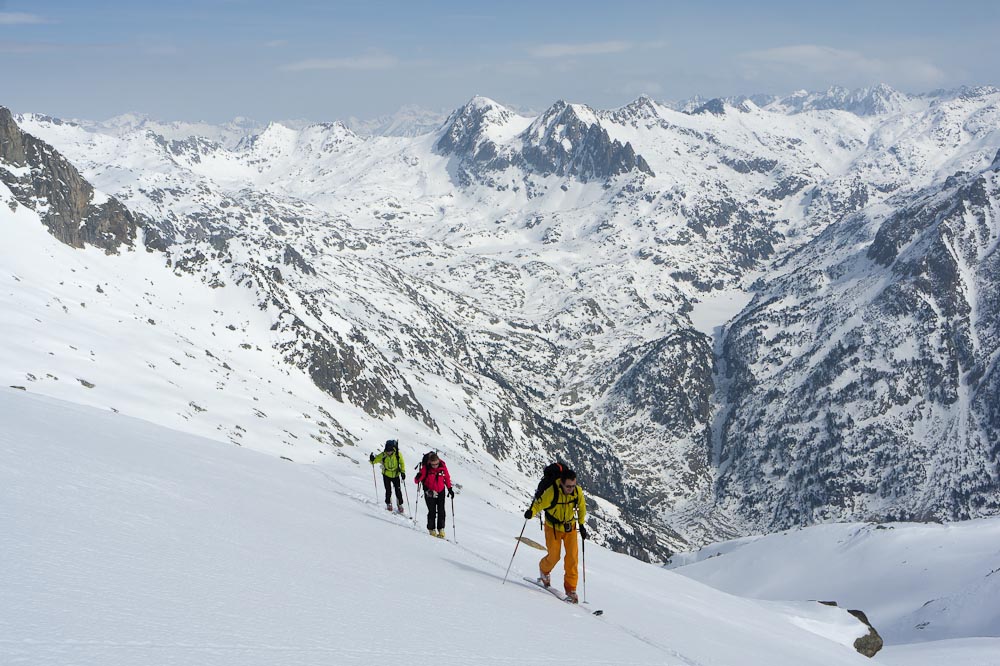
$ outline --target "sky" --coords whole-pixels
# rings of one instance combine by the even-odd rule
[[[98,120],[127,112],[145,113],[157,119],[221,122],[240,115],[258,120],[305,119],[316,121],[376,117],[410,104],[436,111],[458,107],[474,95],[483,95],[523,110],[542,110],[559,98],[607,109],[623,105],[644,93],[661,100],[825,89],[832,85],[856,87],[883,82],[910,93],[968,85],[1000,85],[1000,61],[994,40],[1000,32],[1000,3],[990,0],[937,0],[812,2],[800,0],[689,2],[629,0],[508,0],[504,2],[388,0],[343,1],[297,0],[163,0],[154,3],[119,0],[0,0],[0,104],[19,111]]]

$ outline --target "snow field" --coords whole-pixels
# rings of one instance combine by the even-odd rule
[[[438,541],[406,519],[386,513],[376,497],[367,463],[337,457],[318,465],[295,464],[267,455],[173,431],[118,414],[6,389],[0,391],[0,451],[8,462],[0,471],[0,499],[15,510],[3,514],[0,545],[6,565],[0,569],[0,663],[38,666],[154,664],[246,665],[259,664],[368,664],[400,659],[412,664],[466,661],[482,664],[740,664],[765,666],[868,663],[850,648],[801,628],[804,623],[826,624],[826,634],[845,633],[843,611],[815,606],[811,610],[770,608],[720,592],[658,568],[593,546],[587,548],[587,598],[607,615],[593,618],[586,606],[569,607],[519,579],[534,574],[541,552],[521,546],[506,586],[500,584],[523,519],[490,506],[474,491],[461,491],[455,499],[459,543]],[[534,524],[525,533],[539,538]],[[449,540],[455,536],[449,515]]]

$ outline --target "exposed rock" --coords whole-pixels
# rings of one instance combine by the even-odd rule
[[[877,631],[870,623],[865,613],[859,610],[848,610],[847,612],[859,620],[868,627],[869,631],[866,635],[857,639],[854,643],[854,648],[860,653],[870,658],[875,656],[883,647],[883,640]]]
[[[40,212],[42,221],[51,233],[62,242],[81,249],[86,243],[101,248],[110,254],[117,252],[122,245],[132,246],[136,236],[136,219],[117,199],[110,197],[97,197],[93,188],[68,161],[49,145],[21,131],[8,109],[0,107],[0,160],[17,167],[29,167],[32,173],[21,177],[13,177],[10,172],[0,169],[0,179],[9,187],[20,204]]]

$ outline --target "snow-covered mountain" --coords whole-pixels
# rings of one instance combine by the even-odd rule
[[[95,189],[96,202],[113,201],[134,218],[134,242],[99,245],[118,257],[62,248],[27,230],[5,256],[6,307],[25,313],[2,365],[8,385],[121,410],[179,429],[271,450],[287,445],[306,460],[397,431],[429,447],[450,446],[494,472],[514,509],[542,463],[559,454],[578,467],[602,502],[594,513],[597,538],[619,550],[654,559],[688,544],[820,520],[922,515],[956,518],[996,513],[997,455],[988,448],[994,396],[989,330],[997,324],[987,280],[995,205],[990,167],[1000,147],[1000,91],[989,88],[903,97],[880,88],[828,95],[796,108],[761,98],[707,101],[687,114],[645,97],[614,111],[561,102],[532,118],[480,96],[450,115],[438,131],[416,137],[360,136],[340,122],[294,127],[274,123],[237,141],[167,137],[147,127],[112,133],[36,115],[10,117],[3,132],[38,137],[67,159]],[[54,380],[77,363],[36,342],[43,334],[79,348],[63,331],[72,321],[86,340],[103,340],[110,324],[127,322],[128,339],[151,341],[126,355],[102,354],[88,367],[112,381],[134,385],[127,405],[111,405],[93,389]],[[64,189],[65,180],[41,162],[0,155],[4,220],[29,229],[51,217],[47,192]],[[956,293],[968,306],[921,319],[930,335],[921,363],[956,368],[947,372],[922,372],[902,390],[885,359],[896,356],[907,305]],[[938,222],[915,224],[946,200],[964,244],[963,266],[982,265],[982,278],[917,280]],[[860,331],[877,284],[912,293]],[[849,332],[870,347],[830,369],[830,346]],[[971,355],[947,365],[952,329],[968,327]],[[83,271],[101,273],[101,300],[70,309],[80,288],[97,290]],[[182,391],[139,381],[151,363]],[[958,204],[982,180],[985,200]],[[54,327],[47,317],[62,304],[69,319]],[[844,393],[848,365],[859,385]],[[43,246],[50,259],[25,262]],[[873,427],[894,437],[869,440]],[[850,288],[868,283],[871,299]],[[948,402],[951,389],[970,398]],[[946,429],[949,445],[935,449]]]
[[[721,356],[726,368],[726,418],[720,433],[720,498],[760,530],[859,516],[905,519],[962,519],[999,513],[1000,381],[995,362],[1000,354],[997,247],[1000,242],[1000,175],[995,162],[987,168],[952,176],[917,193],[896,196],[830,225],[818,238],[784,261],[783,274],[771,280],[730,327]]]

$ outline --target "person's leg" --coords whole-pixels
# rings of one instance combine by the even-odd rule
[[[547,579],[550,573],[559,561],[561,548],[561,541],[553,527],[546,522],[544,529],[545,538],[547,553],[539,562],[539,569],[543,579]]]
[[[446,523],[446,494],[443,492],[437,496],[437,530],[444,530]]]
[[[385,491],[385,504],[391,508],[391,496],[392,480],[390,477],[383,475],[383,479]]]
[[[432,532],[436,530],[435,510],[436,510],[435,498],[425,493],[425,500],[427,507],[427,529]]]
[[[577,529],[563,534],[563,543],[565,547],[564,572],[564,588],[567,593],[575,593],[578,581],[578,550]]]
[[[397,476],[392,479],[395,491],[398,507],[402,508],[403,502],[403,497],[401,487],[401,479]]]

